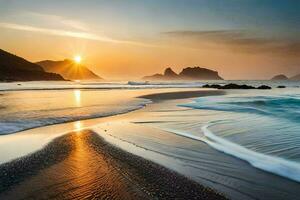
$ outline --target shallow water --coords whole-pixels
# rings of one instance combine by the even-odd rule
[[[39,129],[34,129],[20,135],[16,134],[1,136],[1,163],[29,153],[40,148],[59,134],[60,126],[65,131],[83,128],[93,123],[93,130],[105,136],[111,142],[120,146],[126,150],[156,162],[179,172],[201,183],[228,194],[234,199],[295,199],[299,194],[300,130],[299,120],[300,96],[300,89],[296,87],[298,83],[294,82],[289,88],[264,91],[255,90],[233,91],[227,91],[227,95],[204,97],[193,99],[164,101],[151,104],[149,100],[135,98],[140,95],[170,91],[172,89],[142,89],[146,87],[139,85],[139,89],[133,88],[104,90],[103,84],[95,84],[91,86],[101,88],[101,90],[70,87],[67,91],[61,85],[53,87],[48,85],[48,90],[37,90],[34,85],[28,86],[25,91],[2,91],[0,97],[0,134],[14,133],[26,129],[43,126]],[[128,112],[142,107],[147,104],[147,108],[124,115],[126,119],[111,121],[101,122],[94,118]],[[91,119],[92,123],[86,123],[90,120],[64,125],[44,126],[79,120],[80,119]],[[266,82],[275,86],[282,83]],[[263,82],[251,82],[258,85]],[[57,87],[61,90],[51,90]]]
[[[265,170],[261,170],[244,161],[242,156],[238,159],[228,151],[224,155],[224,151],[215,144],[219,144],[221,137],[217,137],[219,140],[212,140],[213,137],[206,132],[205,127],[220,117],[220,113],[213,111],[187,108],[177,105],[188,104],[194,100],[173,100],[148,105],[146,108],[126,115],[123,120],[119,120],[100,124],[92,129],[110,141],[119,146],[125,150],[151,160],[176,171],[200,183],[213,188],[227,195],[232,199],[242,200],[249,199],[270,199],[274,200],[289,199],[295,199],[299,194],[299,183],[283,176],[277,176],[274,172],[269,173]],[[268,166],[272,168],[276,162],[266,159]],[[231,147],[231,145],[227,145],[229,140],[222,143],[225,148]]]
[[[265,92],[255,92],[244,94],[233,94],[224,96],[212,97],[205,97],[197,99],[193,102],[181,106],[193,108],[193,109],[208,110],[216,113],[219,117],[212,121],[208,122],[206,126],[201,126],[204,137],[210,145],[219,150],[247,161],[251,163],[255,167],[284,176],[293,180],[300,182],[300,89],[288,89],[284,91],[274,89],[273,91]]]
[[[2,108],[0,108],[0,134],[8,134],[32,128],[48,125],[79,120],[108,116],[124,113],[141,108],[150,101],[132,98],[137,95],[137,92],[124,90],[119,91],[105,90],[96,91],[94,90],[87,90],[75,89],[73,90],[66,90],[18,91],[4,92],[0,97],[0,104]]]

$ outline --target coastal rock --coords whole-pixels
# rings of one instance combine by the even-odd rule
[[[269,86],[263,85],[260,86],[256,88],[259,89],[264,89],[262,90],[269,89],[273,89]]]
[[[208,85],[210,84],[206,84],[201,87],[206,88],[222,89],[220,88],[223,86],[216,84]]]
[[[199,67],[186,67],[188,68],[184,68],[179,74],[177,74],[170,68],[166,68],[164,72],[164,74],[156,74],[149,76],[142,77],[144,78],[142,79],[149,80],[195,80],[223,80],[218,74],[218,73],[219,72],[208,69]]]
[[[45,72],[43,68],[40,66],[36,64],[30,62],[22,58],[0,49],[0,81],[32,81],[53,80],[64,80],[63,77],[58,74]]]
[[[277,86],[277,88],[286,88],[286,86],[280,85],[281,86]]]
[[[48,60],[37,62],[36,64],[40,65],[45,71],[50,72],[57,73],[64,77],[66,79],[71,80],[75,80],[94,79],[103,79],[97,75],[86,67],[84,65],[75,63],[72,60],[66,59],[62,61],[54,61]]]
[[[207,84],[201,87],[206,88],[223,89],[271,89],[271,87],[264,85],[262,85],[256,88],[252,86],[244,84],[242,85],[232,83],[228,84],[221,86],[223,85],[213,84],[211,85]]]
[[[226,85],[225,85],[221,88],[224,89],[255,89],[255,87],[244,84],[243,85],[233,84],[228,84]]]
[[[274,76],[271,80],[286,80],[290,79],[286,76],[282,74]]]
[[[184,68],[180,73],[179,76],[188,79],[206,80],[222,80],[224,79],[219,76],[217,71],[214,71],[209,69],[198,67],[186,67],[188,68]]]

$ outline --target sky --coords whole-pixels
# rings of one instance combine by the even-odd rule
[[[219,71],[220,75],[226,79],[268,79],[277,74],[284,74],[291,76],[300,73],[300,0],[294,0],[91,0],[87,1],[77,0],[0,0],[0,48],[25,58],[33,62],[44,60],[61,60],[79,55],[82,57],[82,62],[99,75],[107,79],[136,79],[146,75],[163,72],[166,67],[172,67],[176,73],[189,66],[200,66]]]

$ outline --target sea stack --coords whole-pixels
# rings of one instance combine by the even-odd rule
[[[150,76],[146,76],[142,78],[145,80],[223,80],[223,78],[219,76],[218,72],[209,69],[198,67],[186,67],[188,68],[184,68],[179,74],[177,74],[170,68],[166,68],[163,74],[155,74]]]

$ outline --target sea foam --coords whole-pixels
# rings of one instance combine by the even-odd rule
[[[223,138],[219,137],[214,134],[208,129],[209,125],[202,126],[202,131],[206,138],[206,140],[202,140],[212,147],[217,150],[233,156],[246,161],[253,166],[262,170],[266,171],[288,178],[295,181],[300,182],[300,164],[296,162],[291,161],[281,158],[263,154],[248,149],[242,146],[229,141]]]
[[[201,128],[203,136],[199,135],[199,136],[182,131],[166,128],[160,128],[163,130],[180,136],[185,137],[203,142],[207,144],[213,148],[224,153],[245,161],[252,165],[253,167],[287,178],[295,181],[300,182],[300,164],[296,162],[291,161],[281,158],[263,154],[253,151],[242,146],[220,137],[212,133],[209,129],[211,125],[206,125]]]

